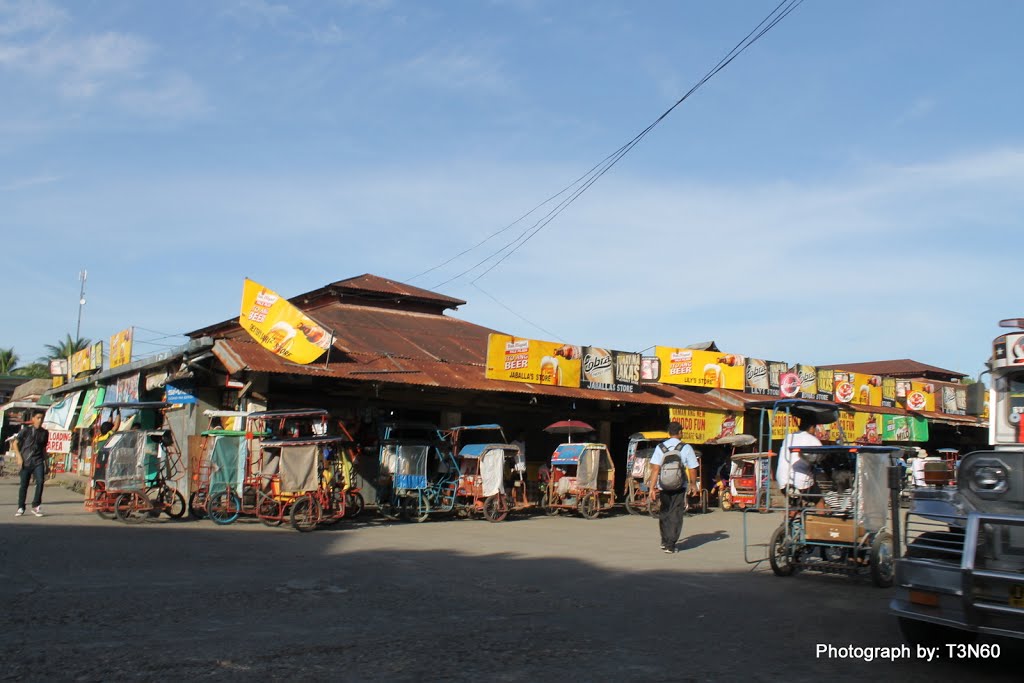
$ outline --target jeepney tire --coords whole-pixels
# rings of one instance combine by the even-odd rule
[[[318,500],[310,495],[302,495],[292,503],[290,515],[290,523],[297,531],[305,533],[313,531],[320,522],[322,518],[322,508]]]
[[[211,521],[218,525],[227,525],[232,523],[238,518],[240,511],[240,501],[237,495],[228,491],[225,491],[218,494],[208,501],[207,515]]]
[[[599,496],[597,492],[592,492],[585,495],[581,500],[579,504],[579,512],[585,519],[592,520],[599,518],[601,510]]]
[[[769,544],[769,562],[772,569],[776,576],[784,577],[791,576],[794,572],[795,568],[790,547],[786,542],[786,527],[784,523],[778,527],[773,533]]]
[[[361,493],[357,491],[350,491],[345,493],[345,518],[355,518],[361,515],[365,508],[365,501]]]
[[[870,555],[870,575],[873,583],[879,588],[887,588],[892,586],[894,579],[895,565],[892,547],[892,536],[887,532],[883,532],[876,535],[872,543]]]
[[[188,512],[190,517],[194,519],[201,520],[207,517],[205,510],[197,507],[197,503],[200,495],[202,495],[199,491],[191,492],[188,502]]]
[[[484,501],[483,508],[483,516],[490,522],[495,523],[504,521],[508,517],[509,511],[509,507],[506,500],[503,495],[499,493],[489,497]]]
[[[731,494],[729,493],[721,493],[719,500],[719,507],[724,511],[731,511],[734,507]]]
[[[946,644],[969,644],[974,642],[979,634],[973,631],[951,627],[905,617],[898,617],[899,628],[903,637],[908,643],[929,646],[942,646]]]
[[[144,499],[148,501],[143,494],[135,492],[127,492],[119,495],[116,500],[114,507],[117,520],[129,524],[137,524],[142,522],[149,517],[149,509],[140,507],[140,499]]]

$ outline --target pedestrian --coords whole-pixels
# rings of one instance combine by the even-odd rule
[[[526,470],[526,451],[525,432],[519,432],[515,440],[510,443],[518,448],[518,450],[515,455],[515,460],[514,471],[520,474],[525,474]]]
[[[48,431],[42,428],[44,412],[37,409],[32,415],[29,424],[24,426],[18,434],[13,444],[13,448],[20,471],[20,483],[16,516],[22,516],[25,512],[26,497],[30,479],[35,478],[35,489],[32,504],[32,513],[38,517],[44,516],[41,509],[43,487],[48,468],[46,448],[48,440]]]
[[[648,486],[657,491],[661,502],[659,525],[661,540],[661,549],[666,553],[674,553],[682,530],[688,490],[696,492],[696,472],[699,465],[693,447],[680,441],[681,425],[673,420],[667,427],[669,438],[656,447],[649,464],[649,475]]]

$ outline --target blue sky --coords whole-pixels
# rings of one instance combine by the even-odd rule
[[[81,334],[99,340],[129,325],[139,326],[137,353],[154,353],[182,338],[166,337],[237,315],[242,279],[247,276],[290,296],[366,271],[405,282],[508,224],[575,180],[659,116],[776,6],[776,2],[442,1],[356,0],[139,3],[0,0],[0,230],[5,246],[0,347],[13,346],[25,362],[76,327],[79,269],[90,272]],[[789,362],[826,363],[908,357],[975,375],[982,367],[1000,318],[1024,314],[1017,297],[1024,210],[1024,96],[1020,87],[1024,2],[835,2],[809,0],[663,121],[623,160],[532,240],[473,286],[475,272],[438,289],[469,302],[456,316],[514,334],[630,350],[715,339],[724,350]],[[410,282],[432,289],[500,246],[519,226],[462,259]]]

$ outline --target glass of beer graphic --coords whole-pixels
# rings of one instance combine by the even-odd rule
[[[540,382],[543,384],[560,385],[560,370],[557,358],[552,356],[546,356],[541,359],[540,370]]]

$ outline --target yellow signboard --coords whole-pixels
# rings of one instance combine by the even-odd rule
[[[659,361],[660,370],[658,381],[663,383],[704,387],[743,390],[745,379],[745,360],[742,356],[692,349],[657,346],[654,351]]]
[[[847,403],[857,405],[867,405],[882,406],[882,380],[881,376],[841,371],[834,371],[833,391],[835,401],[839,403]]]
[[[317,360],[329,347],[332,341],[332,335],[297,308],[274,292],[251,280],[245,278],[241,306],[240,325],[264,348],[294,363],[307,364]]]
[[[132,354],[133,328],[128,328],[116,333],[109,338],[110,349],[109,356],[109,367],[114,368],[130,363]]]
[[[686,443],[705,444],[726,436],[743,433],[743,413],[737,414],[731,411],[726,412],[709,410],[669,407],[670,420],[679,423],[682,428],[680,439]]]
[[[73,354],[70,359],[70,373],[73,378],[80,374],[94,370],[101,369],[103,362],[103,342],[98,342]]]
[[[488,335],[487,359],[485,377],[491,379],[557,386],[579,387],[581,375],[581,347],[545,341],[520,338],[501,334],[493,333]]]
[[[908,410],[916,412],[924,411],[931,412],[935,411],[936,407],[935,393],[936,389],[934,383],[896,379],[896,400]]]

